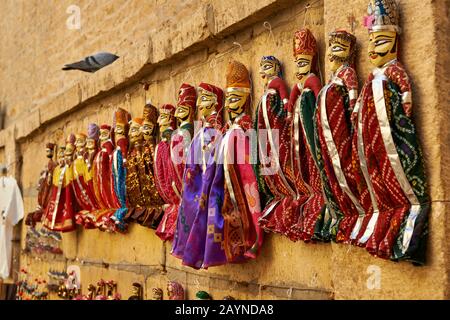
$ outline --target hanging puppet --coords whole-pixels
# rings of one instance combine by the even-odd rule
[[[75,137],[72,133],[67,138],[65,147],[60,147],[58,153],[58,165],[54,170],[53,174],[52,191],[49,204],[46,210],[43,225],[50,230],[65,232],[76,230],[75,213],[77,209],[77,205],[74,199],[72,185],[72,171],[73,155],[75,148]]]
[[[195,114],[196,96],[196,89],[192,86],[187,84],[183,84],[179,91],[178,101],[175,116],[179,124],[178,128],[173,134],[171,142],[171,159],[175,166],[177,176],[182,182],[184,173],[187,154],[192,138],[193,130],[193,122]],[[185,241],[182,234],[189,232],[185,217],[188,212],[185,210],[190,210],[190,208],[184,208],[180,205],[172,250],[172,254],[177,257],[182,257],[184,252]],[[184,184],[182,188],[186,188]]]
[[[106,124],[100,125],[100,140],[101,148],[94,159],[93,183],[96,199],[100,209],[96,213],[96,226],[103,231],[107,231],[106,222],[110,220],[109,218],[114,212],[115,200],[112,191],[112,181],[110,177],[112,176],[112,170],[110,164],[112,160],[112,155],[114,150],[114,146],[111,137],[111,127]]]
[[[120,108],[114,113],[113,126],[113,140],[115,144],[115,149],[112,155],[111,164],[112,176],[112,191],[115,196],[115,204],[114,208],[117,208],[114,214],[111,218],[116,224],[115,229],[117,231],[122,232],[126,231],[127,224],[123,221],[127,212],[126,181],[126,159],[128,152],[128,137],[129,123],[131,116],[126,110]]]
[[[98,196],[94,187],[94,179],[95,167],[94,162],[98,151],[99,137],[99,127],[94,123],[90,123],[88,126],[88,135],[86,141],[86,148],[87,152],[85,157],[86,169],[84,177],[87,185],[88,190],[87,192],[92,200],[94,205],[95,209],[86,215],[87,221],[90,224],[96,227],[96,213],[102,208],[101,204],[98,200]]]
[[[352,230],[360,217],[359,222],[360,224],[365,213],[371,211],[371,203],[367,188],[357,182],[356,176],[360,174],[360,167],[352,162],[352,136],[353,130],[351,120],[351,114],[356,103],[358,88],[358,79],[353,65],[356,52],[356,38],[351,34],[343,30],[337,30],[329,34],[328,60],[332,74],[329,82],[321,91],[318,98],[316,116],[316,137],[317,153],[321,155],[318,164],[324,178],[322,182],[328,192],[325,192],[328,210],[332,211],[336,218],[332,225],[328,224],[324,225],[323,233],[330,234],[336,242],[350,242],[352,237]]]
[[[50,200],[50,197],[52,189],[53,172],[57,164],[53,159],[56,147],[54,143],[46,143],[46,156],[48,161],[45,167],[41,172],[37,188],[38,192],[38,205],[35,211],[28,214],[26,220],[26,225],[35,227],[36,223],[41,222],[42,217]]]
[[[177,230],[177,248],[184,246],[184,253],[180,257],[184,265],[190,266],[194,268],[206,268],[210,266],[225,263],[222,258],[217,262],[211,254],[205,262],[205,244],[207,240],[214,240],[207,236],[207,231],[212,230],[215,226],[214,218],[208,206],[209,196],[216,168],[214,158],[216,149],[221,137],[223,98],[223,90],[211,84],[201,83],[198,88],[197,101],[197,107],[201,115],[202,127],[195,135],[188,151],[183,181],[184,186],[181,205],[183,209],[178,217]],[[214,201],[222,201],[223,199],[216,199]],[[223,189],[223,184],[219,187]]]
[[[86,158],[88,154],[86,149],[87,137],[84,133],[79,133],[75,135],[76,140],[75,143],[75,158],[73,162],[73,182],[72,184],[74,196],[80,210],[75,214],[77,224],[83,225],[85,228],[90,229],[95,228],[95,224],[90,219],[87,215],[96,210],[95,195],[90,192],[88,183]]]
[[[412,117],[411,83],[404,68],[398,61],[399,36],[400,32],[398,7],[394,0],[369,1],[368,15],[365,19],[365,24],[369,31],[369,40],[368,53],[370,61],[375,67],[364,86],[354,111],[358,123],[355,130],[357,147],[354,151],[354,158],[359,159],[364,176],[372,198],[373,214],[367,216],[359,231],[358,241],[372,254],[384,258],[405,259],[417,263],[424,263],[430,199],[425,174],[422,153],[418,139],[417,130]]]
[[[158,121],[159,129],[161,140],[155,149],[154,164],[155,180],[157,189],[164,202],[164,214],[161,221],[158,226],[156,233],[162,240],[172,240],[174,235],[181,196],[182,183],[178,176],[175,165],[172,161],[170,149],[171,138],[176,126],[176,120],[174,116],[175,112],[175,106],[166,104],[160,107]]]
[[[155,162],[156,138],[158,135],[158,128],[157,123],[158,113],[157,108],[150,103],[148,103],[144,106],[143,115],[143,124],[141,128],[143,136],[143,149],[144,171],[140,178],[141,190],[143,194],[146,211],[142,218],[137,220],[139,223],[145,226],[155,229],[157,228],[162,218],[163,211],[162,206],[164,203],[156,187],[155,174],[154,170]]]
[[[214,208],[218,205],[212,202],[217,202],[214,197],[220,198],[220,193],[214,195],[213,191],[225,185],[225,187],[221,211],[224,222],[216,223],[214,230],[208,230],[214,238],[214,249],[223,251],[228,262],[241,262],[247,259],[255,259],[259,254],[263,241],[263,231],[258,222],[261,217],[261,209],[257,178],[253,170],[252,163],[256,162],[256,155],[252,154],[250,147],[252,142],[250,136],[245,134],[252,126],[252,118],[245,113],[250,109],[251,84],[248,70],[241,62],[231,61],[228,66],[226,77],[226,89],[225,108],[228,113],[230,121],[226,128],[226,132],[217,151],[217,163],[223,165],[217,168],[209,198],[209,208]]]
[[[290,127],[286,121],[289,98],[287,85],[282,78],[281,63],[274,56],[264,56],[260,63],[260,73],[265,83],[265,91],[257,110],[256,125],[257,123],[258,147],[259,167],[256,171],[259,177],[260,194],[264,194],[265,201],[269,200],[266,204],[260,224],[267,230],[287,235],[290,239],[297,240],[296,235],[291,232],[290,228],[298,219],[298,206],[293,203],[297,197],[295,182],[291,161],[291,132]],[[260,179],[264,178],[264,184]]]
[[[292,134],[293,136],[291,149],[298,196],[301,205],[300,218],[297,224],[292,227],[292,231],[305,241],[309,241],[314,238],[327,240],[327,235],[322,235],[318,232],[316,227],[324,215],[325,210],[322,185],[320,175],[316,162],[316,151],[314,137],[314,115],[316,98],[321,88],[321,82],[318,76],[318,56],[316,40],[309,29],[303,29],[296,32],[294,38],[294,56],[297,67],[297,71],[296,76],[299,81],[292,89],[288,108],[289,116],[293,116]],[[308,200],[304,201],[306,195],[308,195]]]

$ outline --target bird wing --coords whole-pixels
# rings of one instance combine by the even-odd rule
[[[81,61],[75,62],[76,63],[67,64],[64,66],[62,70],[79,70],[87,72],[94,72],[98,70],[99,69],[98,65],[94,65],[89,61],[88,57]]]

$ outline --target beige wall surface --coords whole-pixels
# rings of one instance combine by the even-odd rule
[[[371,69],[366,57],[367,31],[360,25],[367,6],[367,0],[354,0],[349,6],[347,1],[331,0],[308,1],[313,6],[305,12],[307,1],[281,0],[237,1],[203,0],[177,1],[159,0],[105,1],[101,0],[57,1],[20,0],[0,2],[0,12],[5,13],[0,22],[0,106],[7,109],[6,128],[0,132],[0,157],[5,161],[10,154],[11,170],[22,187],[26,211],[32,211],[36,204],[36,183],[41,169],[45,163],[44,144],[48,141],[62,142],[68,133],[86,131],[88,122],[112,122],[111,113],[120,105],[136,116],[141,116],[145,99],[151,99],[154,104],[175,103],[178,86],[184,81],[194,84],[208,82],[223,87],[225,83],[225,71],[229,58],[238,59],[247,65],[252,74],[254,108],[263,91],[263,84],[258,75],[259,60],[262,55],[275,55],[283,64],[285,78],[291,88],[295,82],[292,43],[293,33],[304,25],[310,28],[318,40],[322,72],[325,80],[328,76],[325,54],[327,33],[336,28],[351,28],[350,17],[355,17],[354,32],[358,39],[359,52],[357,66],[361,86]],[[449,45],[449,0],[400,0],[402,18],[401,59],[409,73],[413,84],[414,115],[423,147],[433,204],[427,265],[423,267],[385,261],[372,257],[362,249],[346,245],[293,243],[281,236],[268,234],[260,258],[243,265],[230,265],[199,271],[182,267],[180,261],[170,255],[170,243],[162,243],[153,231],[134,224],[127,235],[101,233],[97,230],[80,230],[63,236],[64,259],[48,257],[41,259],[25,254],[20,255],[21,264],[37,275],[45,275],[50,268],[62,268],[71,264],[80,264],[84,289],[101,278],[118,280],[120,293],[126,298],[131,292],[131,283],[136,281],[145,284],[146,297],[150,298],[152,286],[165,288],[167,280],[178,280],[187,287],[188,297],[193,298],[197,290],[208,290],[216,300],[230,294],[241,299],[383,299],[402,298],[406,299],[449,298],[449,243],[446,239],[450,188],[448,176],[450,159],[448,121],[450,117],[450,81],[447,74],[450,62]],[[120,60],[94,74],[61,71],[61,66],[98,51],[109,51],[119,54]],[[67,8],[73,4],[79,5],[81,16],[81,30],[67,28]],[[151,82],[149,92],[144,93],[139,81]],[[381,274],[379,286],[373,280],[376,272]],[[23,248],[26,228],[21,228]]]

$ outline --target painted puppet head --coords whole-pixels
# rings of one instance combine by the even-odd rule
[[[169,300],[184,300],[184,289],[180,283],[173,281],[169,281],[167,287],[168,294]]]
[[[117,142],[122,139],[126,139],[128,134],[128,123],[131,119],[130,120],[131,117],[129,113],[125,110],[121,108],[120,108],[115,112],[114,117],[113,125],[114,129],[114,140]]]
[[[47,143],[46,146],[46,156],[48,159],[52,159],[54,155],[55,147],[56,145],[53,143]]]
[[[160,107],[158,120],[157,121],[159,126],[159,130],[161,135],[164,135],[167,130],[173,130],[176,128],[175,117],[175,110],[176,110],[174,106],[170,104],[164,104],[164,105]]]
[[[143,123],[143,119],[141,118],[133,118],[129,123],[129,141],[131,145],[134,145],[140,143],[143,139],[143,135],[141,129]]]
[[[77,152],[83,152],[86,146],[87,135],[84,133],[79,133],[75,135],[75,145]]]
[[[66,164],[70,163],[72,161],[74,152],[75,150],[75,144],[76,138],[74,134],[70,134],[67,138],[66,140],[66,144],[65,149],[64,156]]]
[[[317,62],[317,44],[315,39],[313,35],[309,29],[304,28],[296,32],[294,36],[293,46],[294,58],[297,68],[296,76],[298,80],[303,84],[307,77],[310,73],[317,73],[318,69]]]
[[[269,81],[277,77],[282,77],[282,73],[281,64],[279,60],[276,57],[272,56],[263,56],[260,63],[260,68],[259,72],[261,76],[264,81],[265,85],[267,85]]]
[[[207,119],[212,116],[215,116],[217,120],[221,122],[222,115],[223,101],[223,93],[222,89],[210,84],[205,83],[201,83],[197,89],[197,107],[201,115],[202,119],[208,120]]]
[[[178,98],[177,107],[175,112],[175,116],[180,124],[184,122],[188,122],[192,123],[194,119],[195,112],[196,96],[196,89],[192,86],[188,84],[182,84],[179,91]]]
[[[235,118],[244,113],[249,106],[250,102],[251,85],[249,73],[246,67],[241,63],[237,61],[231,61],[228,65],[226,76],[226,89],[225,108],[227,111],[232,122]]]
[[[100,130],[98,126],[94,123],[90,123],[88,126],[88,135],[86,141],[86,146],[87,150],[91,153],[96,151],[99,138]]]
[[[372,64],[377,67],[381,67],[393,60],[397,59],[398,55],[398,39],[401,31],[399,27],[399,11],[396,2],[393,0],[370,0],[368,7],[368,16],[364,17],[364,25],[368,28],[369,34],[368,56]]]
[[[152,300],[163,300],[163,290],[160,288],[152,288]]]
[[[344,30],[337,30],[329,33],[329,45],[327,54],[330,64],[330,68],[333,73],[341,66],[345,64],[352,66],[354,62],[356,51],[356,37],[350,33]]]
[[[58,152],[58,161],[59,165],[64,165],[65,159],[65,149],[66,149],[65,145],[61,145],[60,147],[59,145]]]
[[[110,140],[111,136],[111,126],[110,126],[106,124],[102,124],[100,127],[100,139],[101,143],[103,143],[109,140]]]
[[[156,135],[157,127],[156,127],[158,116],[158,111],[156,107],[154,106],[149,102],[144,106],[143,115],[143,124],[141,129],[143,136],[144,140],[147,141],[151,139],[152,137]]]

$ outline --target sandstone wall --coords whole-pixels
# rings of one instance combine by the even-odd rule
[[[258,74],[259,58],[263,55],[275,55],[283,62],[285,77],[291,87],[294,83],[294,64],[292,60],[292,34],[304,24],[313,31],[319,43],[322,73],[327,78],[325,59],[326,34],[334,28],[350,28],[349,17],[353,15],[357,21],[354,26],[360,50],[357,66],[361,85],[371,69],[366,56],[367,32],[359,23],[367,7],[367,0],[354,0],[350,6],[339,0],[309,1],[312,6],[305,14],[306,1],[272,0],[243,2],[235,0],[149,1],[76,1],[81,10],[81,30],[68,30],[66,9],[73,1],[22,1],[2,1],[0,11],[7,13],[0,23],[0,37],[3,41],[0,51],[0,102],[7,109],[6,129],[0,132],[0,160],[6,161],[10,154],[11,170],[22,186],[26,211],[32,211],[36,204],[36,181],[45,162],[44,143],[51,140],[61,142],[68,133],[86,129],[89,122],[111,122],[114,109],[120,105],[140,117],[145,100],[150,98],[154,104],[175,103],[178,87],[184,81],[194,84],[204,81],[223,87],[225,83],[225,69],[229,58],[239,59],[252,71],[254,107],[264,88]],[[242,265],[229,265],[204,271],[196,271],[181,266],[179,261],[170,255],[170,244],[161,242],[152,231],[134,224],[127,235],[109,235],[96,230],[81,230],[64,236],[63,245],[65,258],[40,259],[24,254],[20,255],[20,263],[36,274],[45,275],[48,270],[72,264],[81,265],[83,288],[101,278],[119,280],[119,291],[127,298],[133,281],[144,283],[148,298],[154,285],[165,288],[166,280],[178,280],[187,287],[188,296],[192,298],[197,290],[208,290],[217,300],[230,293],[237,298],[322,299],[448,298],[449,244],[446,240],[448,207],[450,186],[447,177],[450,157],[448,145],[449,131],[446,125],[449,119],[449,81],[446,73],[449,63],[449,0],[402,0],[402,60],[411,76],[414,92],[414,113],[425,155],[433,204],[427,267],[416,268],[407,263],[394,263],[374,258],[361,249],[344,245],[293,243],[278,235],[268,235],[261,256],[255,261]],[[114,52],[121,56],[114,64],[94,74],[59,71],[63,64],[100,50]],[[375,271],[381,273],[380,288],[371,286]],[[149,92],[145,95],[139,83],[142,79],[151,83]],[[26,228],[21,227],[22,247]]]

